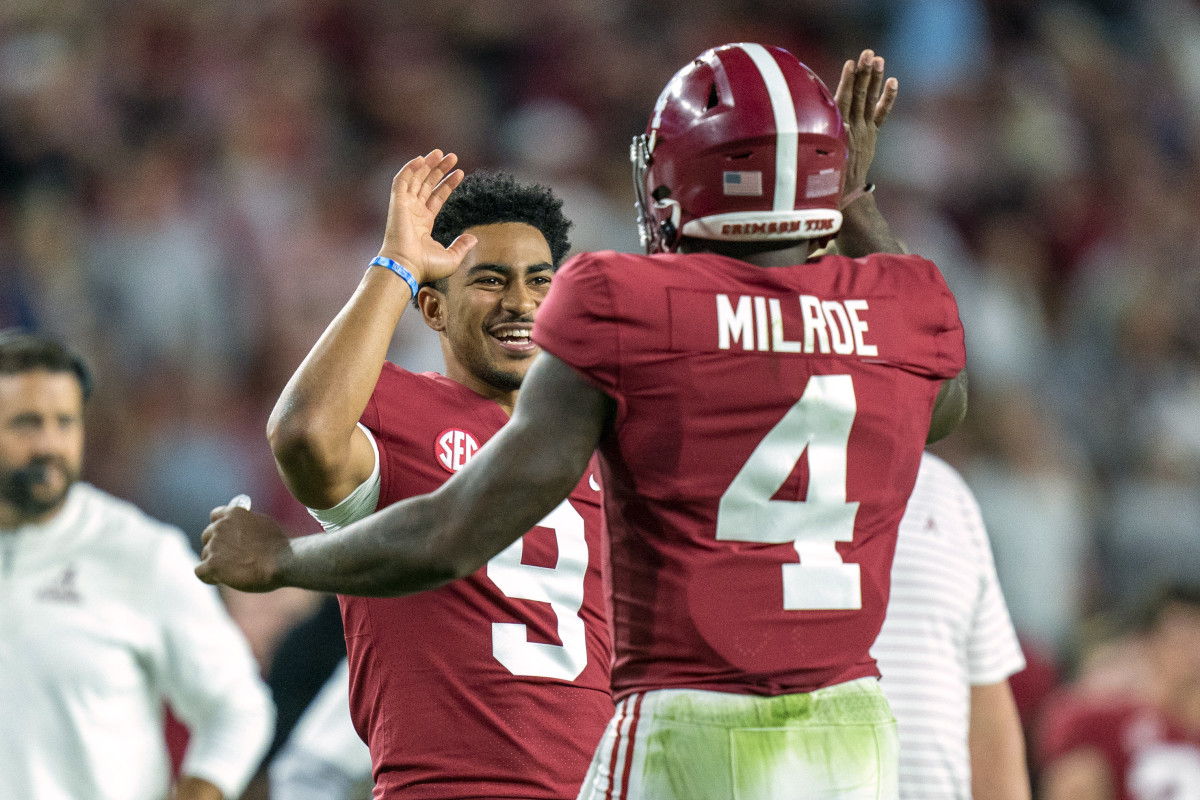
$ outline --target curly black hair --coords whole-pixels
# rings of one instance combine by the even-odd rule
[[[557,270],[570,249],[568,232],[572,224],[562,213],[562,201],[546,186],[536,183],[522,184],[510,173],[478,170],[466,176],[445,202],[434,220],[432,239],[447,247],[467,229],[475,226],[509,222],[525,223],[539,230],[545,238],[550,249],[553,267]],[[447,281],[441,280],[421,284],[445,291]]]

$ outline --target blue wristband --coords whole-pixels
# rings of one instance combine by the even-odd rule
[[[381,256],[377,256],[369,262],[369,266],[381,266],[393,272],[403,279],[409,286],[413,297],[415,298],[419,289],[418,283],[412,274],[401,264],[389,258]]]

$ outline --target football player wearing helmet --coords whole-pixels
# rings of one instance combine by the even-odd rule
[[[200,576],[254,591],[289,585],[362,594],[417,592],[472,573],[565,498],[599,452],[609,550],[609,603],[614,645],[612,686],[617,705],[580,791],[580,798],[895,798],[897,733],[868,650],[883,620],[898,524],[914,484],[924,444],[951,431],[965,409],[957,381],[966,357],[954,299],[933,263],[900,253],[866,188],[864,162],[897,88],[883,79],[883,61],[869,51],[845,66],[835,99],[811,71],[785,50],[753,44],[732,44],[705,52],[671,79],[632,152],[647,255],[585,252],[565,263],[540,311],[532,337],[543,349],[524,381],[511,422],[439,491],[395,505],[332,536],[290,543],[270,519],[236,508],[215,510]],[[405,264],[426,279],[454,266],[447,251],[413,248]],[[847,224],[853,231],[843,255],[813,256]],[[852,259],[861,245],[877,254]]]

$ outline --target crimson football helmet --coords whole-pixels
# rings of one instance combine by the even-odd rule
[[[843,188],[848,145],[839,110],[829,90],[811,70],[782,48],[740,42],[708,50],[674,76],[660,95],[645,134],[635,137],[631,148],[640,232],[648,253],[675,251],[682,236],[721,241],[779,241],[829,237],[836,233],[842,222],[839,203]]]

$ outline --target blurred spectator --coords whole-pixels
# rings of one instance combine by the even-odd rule
[[[0,619],[0,796],[8,798],[63,797],[154,800],[170,794],[178,800],[218,800],[240,796],[269,741],[275,714],[246,643],[222,608],[216,593],[192,579],[196,560],[180,531],[150,518],[130,504],[79,480],[84,442],[83,407],[90,394],[90,374],[80,358],[52,339],[9,331],[0,332],[0,563],[6,588]],[[164,731],[164,701],[192,733],[178,781],[171,781]]]
[[[991,538],[1000,582],[1019,635],[1052,652],[1063,656],[1088,603],[1094,550],[1091,484],[1081,461],[1064,440],[1048,404],[1039,403],[1024,389],[1013,388],[1003,395],[975,403],[970,416],[982,447],[964,466],[964,475],[977,496]]]
[[[1085,797],[1091,800],[1150,800],[1200,797],[1200,589],[1175,583],[1161,590],[1139,631],[1105,643],[1086,661],[1078,681],[1051,703],[1044,716],[1040,731],[1039,752],[1044,771],[1041,796],[1046,800],[1065,800]]]

